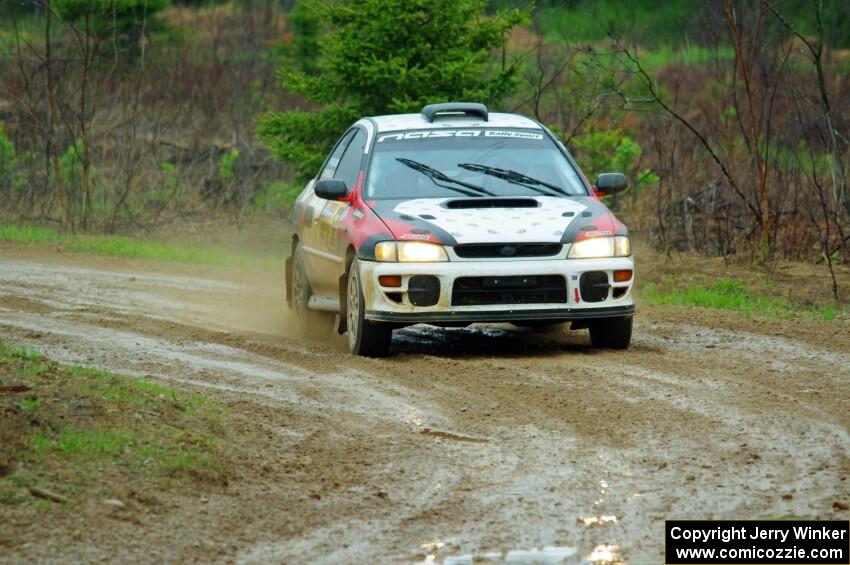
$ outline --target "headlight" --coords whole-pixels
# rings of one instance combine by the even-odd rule
[[[438,244],[419,242],[404,242],[384,241],[376,244],[375,251],[375,256],[378,261],[387,262],[434,262],[449,261],[444,247]]]
[[[631,255],[630,239],[625,236],[616,236],[614,237],[601,237],[588,239],[577,242],[572,245],[567,258],[574,259],[598,258],[613,257],[623,257]]]

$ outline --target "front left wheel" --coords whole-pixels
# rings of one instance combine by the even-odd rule
[[[355,258],[351,264],[348,276],[346,297],[347,301],[346,321],[347,325],[347,338],[350,350],[355,355],[371,357],[384,357],[388,354],[392,333],[391,327],[387,325],[370,321],[365,318],[365,303],[359,268],[359,261]]]
[[[628,348],[630,344],[632,334],[633,320],[632,316],[604,318],[589,321],[589,329],[592,345],[597,348],[606,348],[619,350],[623,350]]]

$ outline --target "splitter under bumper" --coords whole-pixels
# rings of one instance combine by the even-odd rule
[[[570,308],[525,310],[521,309],[496,311],[403,312],[387,312],[371,311],[366,313],[366,318],[375,321],[409,324],[428,323],[491,323],[521,321],[551,321],[555,322],[626,316],[634,315],[635,311],[634,304],[624,306],[574,309]]]

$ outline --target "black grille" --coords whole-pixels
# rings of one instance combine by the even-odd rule
[[[456,279],[453,286],[452,301],[452,306],[489,305],[563,303],[567,301],[566,283],[564,277],[559,275],[524,275],[522,276],[488,277],[461,277]]]
[[[607,299],[610,286],[607,273],[602,271],[593,271],[583,273],[580,279],[580,286],[581,298],[586,302],[599,302]]]
[[[465,258],[502,258],[525,257],[544,257],[558,255],[561,251],[563,246],[559,243],[508,243],[504,244],[466,244],[456,245],[454,248],[455,253],[460,257]]]

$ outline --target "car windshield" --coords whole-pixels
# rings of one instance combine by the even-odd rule
[[[553,196],[558,197],[588,195],[585,185],[576,170],[551,139],[542,130],[477,128],[479,129],[446,129],[384,133],[378,135],[364,195],[369,199],[401,199],[450,197]]]

